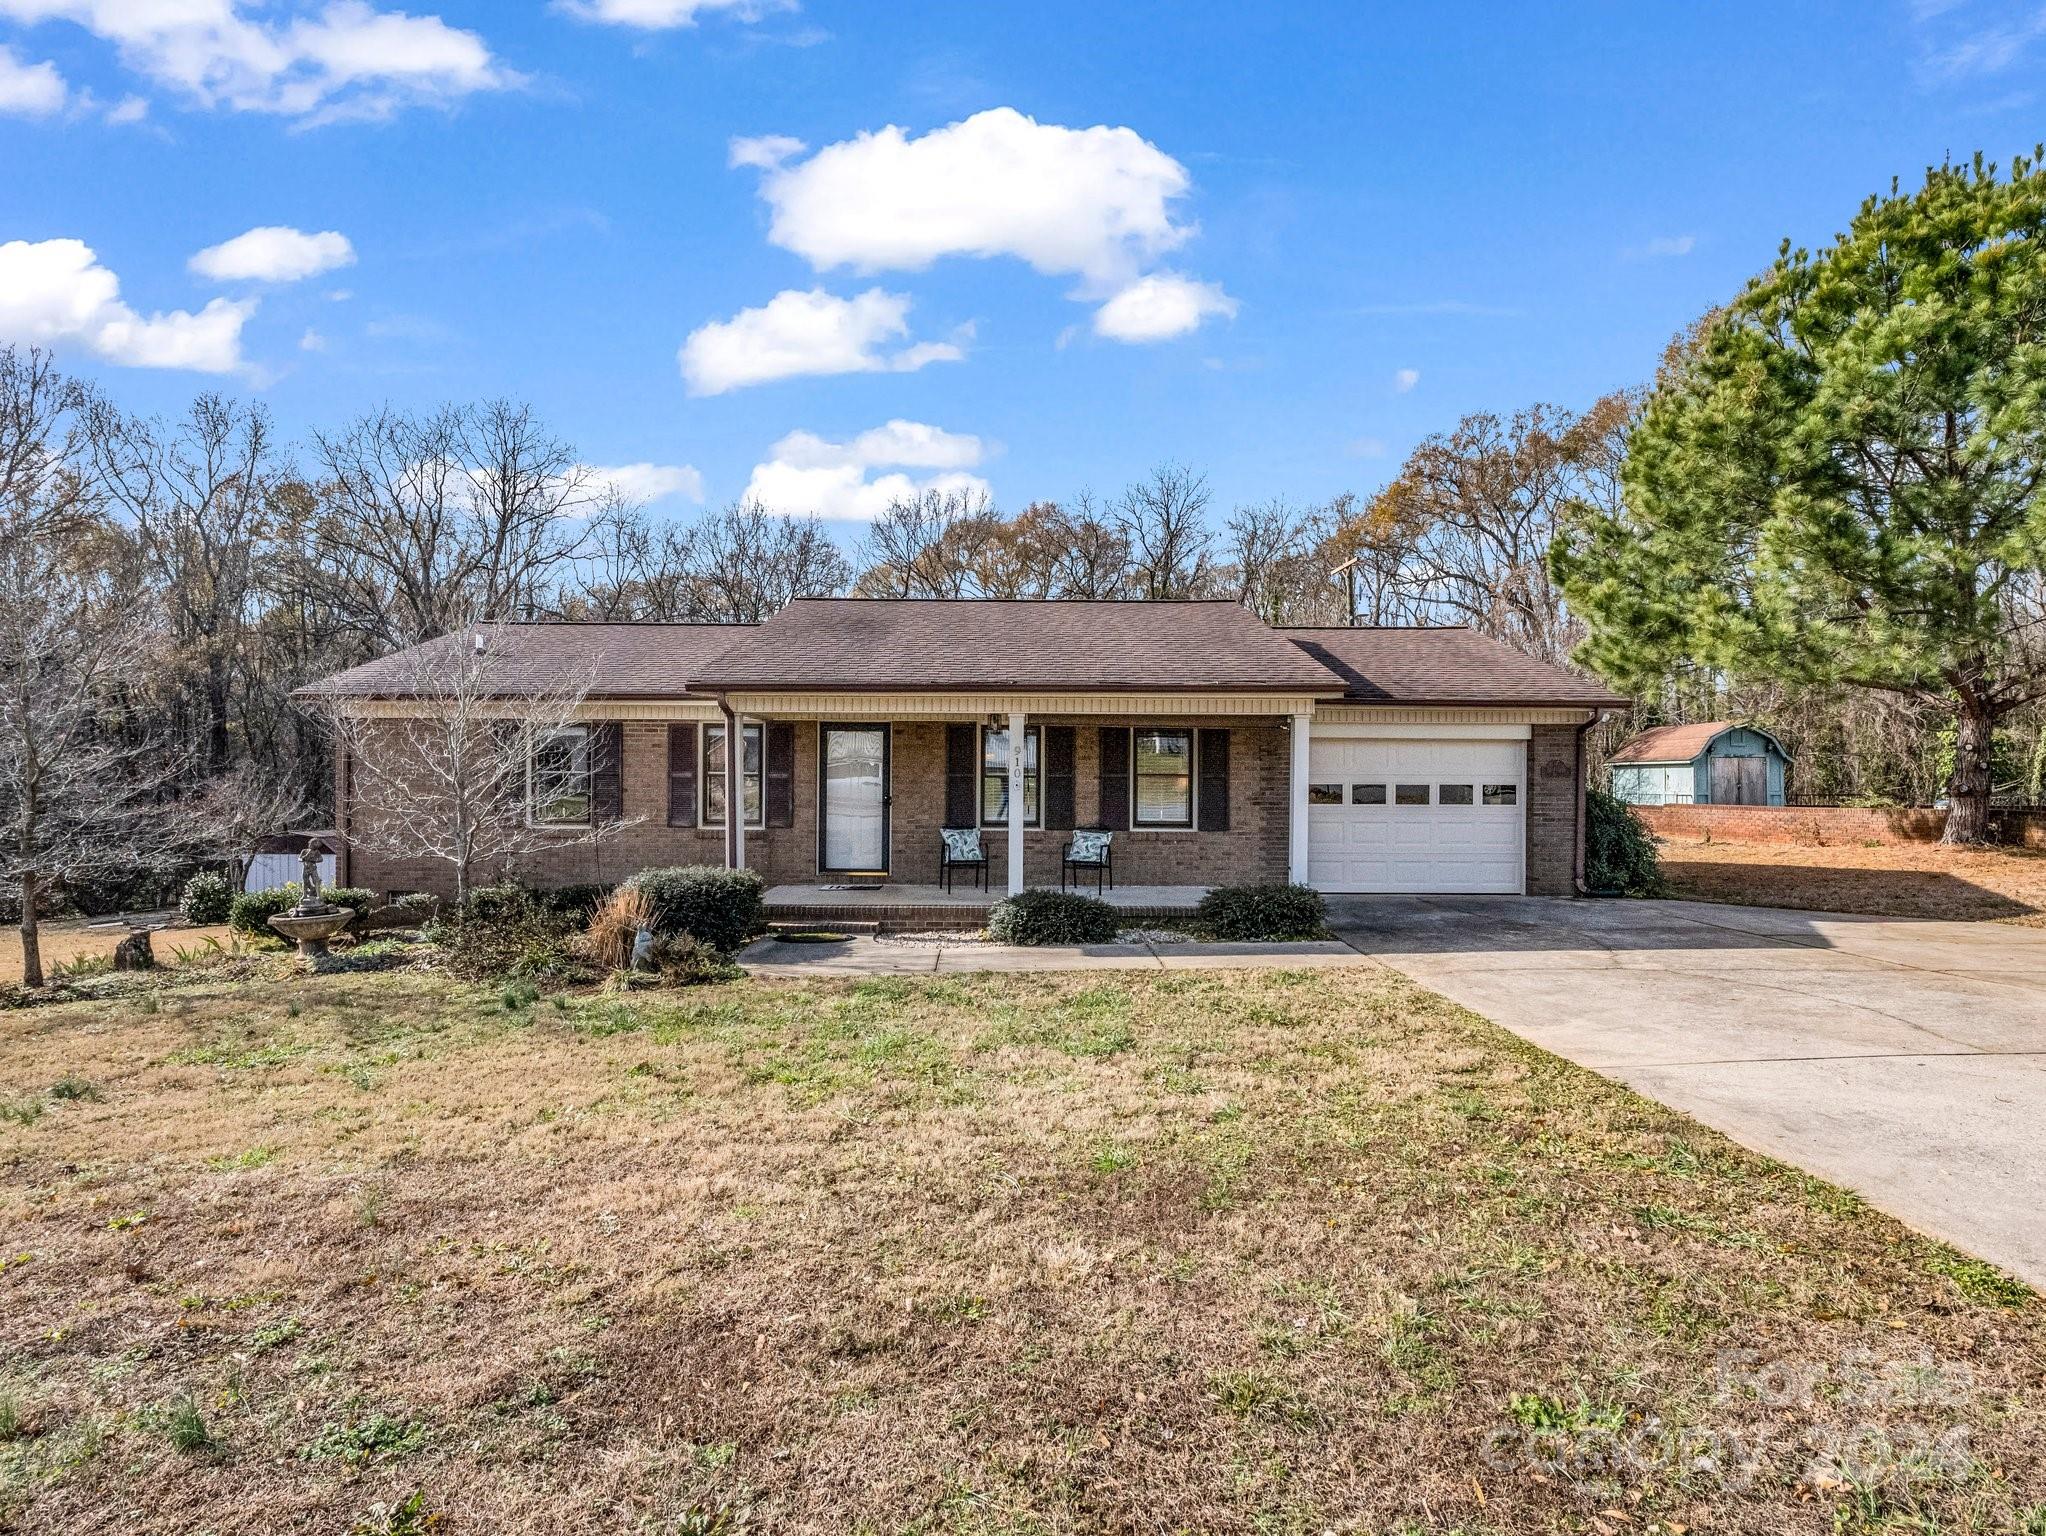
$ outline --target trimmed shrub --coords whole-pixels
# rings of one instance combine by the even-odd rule
[[[1667,890],[1661,873],[1655,838],[1627,804],[1606,791],[1590,788],[1586,796],[1585,882],[1592,894],[1611,896],[1660,896]]]
[[[233,930],[246,936],[272,938],[279,937],[268,925],[269,917],[288,911],[299,899],[299,886],[293,883],[275,890],[241,893],[232,898],[227,921]]]
[[[1326,935],[1326,908],[1321,894],[1307,886],[1280,882],[1266,882],[1213,888],[1203,896],[1195,911],[1195,926],[1214,939],[1241,942],[1280,942],[1315,939]]]
[[[299,902],[301,891],[296,881],[275,890],[243,893],[233,898],[227,917],[230,928],[245,935],[274,938],[278,936],[268,923],[270,917],[287,912]],[[360,888],[335,887],[323,890],[323,900],[355,913],[355,921],[349,925],[349,932],[361,931],[367,915],[377,902],[372,891]]]
[[[620,888],[644,892],[653,905],[653,930],[660,938],[686,933],[725,953],[739,949],[762,924],[764,917],[764,884],[757,872],[705,866],[643,870],[629,879]]]
[[[217,925],[227,921],[236,895],[231,883],[220,873],[202,872],[192,876],[183,887],[179,904],[179,911],[184,920],[197,926]]]
[[[1122,922],[1115,908],[1101,900],[1080,894],[1039,889],[1026,891],[997,903],[990,915],[987,931],[998,942],[1019,945],[1066,945],[1114,942]]]

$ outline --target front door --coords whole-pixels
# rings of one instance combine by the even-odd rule
[[[888,729],[885,725],[827,726],[821,732],[822,813],[820,831],[820,866],[825,872],[886,874],[888,867]]]

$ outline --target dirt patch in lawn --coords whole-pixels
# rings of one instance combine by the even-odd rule
[[[39,1530],[814,1532],[1821,1532],[2037,1530],[2046,1498],[2046,1312],[2024,1287],[1377,969],[735,983],[681,994],[546,997],[406,974],[290,977],[276,976],[0,1017],[0,1525]]]
[[[1694,899],[1825,911],[1965,920],[2004,920],[2046,926],[2046,852],[2003,848],[1961,849],[1932,844],[1809,847],[1666,838],[1661,849],[1664,871],[1675,895]]]
[[[60,966],[84,957],[109,957],[128,930],[121,928],[95,930],[82,920],[44,923],[39,931],[39,945],[46,977]],[[234,937],[230,929],[224,925],[203,927],[174,927],[152,933],[153,948],[160,964],[175,962],[174,951],[180,947],[196,951],[208,948],[210,943],[228,946]],[[18,928],[12,922],[0,931],[0,985],[19,984],[22,979],[22,951]]]

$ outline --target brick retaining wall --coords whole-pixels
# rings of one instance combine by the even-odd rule
[[[1874,809],[1842,807],[1780,807],[1713,805],[1634,806],[1645,826],[1659,835],[1682,838],[1816,846],[1875,842],[1893,844],[1937,842],[1943,832],[1946,812],[1927,808]],[[2004,841],[2026,847],[2046,849],[2046,813],[2003,811],[1991,813]]]

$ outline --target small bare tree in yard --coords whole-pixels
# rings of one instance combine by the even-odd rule
[[[632,824],[616,813],[616,732],[582,720],[583,705],[601,662],[583,669],[537,668],[530,655],[517,652],[508,627],[479,622],[407,654],[404,678],[389,690],[396,702],[381,709],[343,698],[325,702],[324,712],[347,759],[350,842],[360,850],[400,859],[432,859],[448,866],[459,908],[483,878],[497,878],[540,850],[585,845],[611,838]]]
[[[168,775],[160,742],[137,738],[123,708],[122,694],[143,666],[154,636],[149,608],[115,573],[123,563],[108,558],[98,503],[81,469],[91,398],[83,388],[55,373],[43,353],[0,351],[0,892],[19,902],[24,984],[43,985],[38,923],[43,902],[64,885],[122,869],[148,867],[171,841],[149,825]]]

